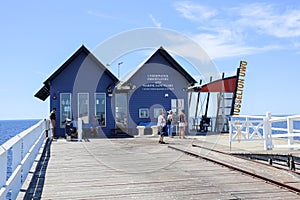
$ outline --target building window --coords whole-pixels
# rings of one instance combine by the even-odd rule
[[[139,118],[149,118],[149,109],[147,108],[140,108],[139,111]]]
[[[115,96],[116,102],[115,100],[116,104],[115,116],[116,124],[116,128],[124,129],[127,128],[127,115],[128,111],[127,102],[127,94],[125,93],[117,93]]]
[[[89,121],[89,93],[78,93],[78,114],[79,118],[81,118],[83,122],[83,123],[87,123],[88,125]]]
[[[97,118],[99,122],[99,125],[102,126],[106,126],[106,94],[104,93],[96,93],[95,96],[95,115]]]
[[[63,128],[64,128],[65,124],[61,122],[64,122],[66,119],[67,118],[71,119],[72,114],[71,111],[71,93],[60,93],[60,127]]]
[[[162,108],[154,108],[154,118],[158,118],[159,114],[160,116],[163,110],[164,112],[164,109]]]
[[[184,111],[184,99],[172,99],[171,102],[171,108],[173,112],[174,113],[179,114],[183,109]]]

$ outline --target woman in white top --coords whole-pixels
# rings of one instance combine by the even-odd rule
[[[159,133],[160,133],[159,143],[164,144],[166,143],[163,140],[164,135],[166,130],[165,129],[166,123],[165,116],[164,118],[165,114],[165,113],[163,110],[160,115],[158,117],[157,125]]]

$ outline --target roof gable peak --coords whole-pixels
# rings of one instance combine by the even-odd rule
[[[167,61],[171,66],[185,77],[191,85],[193,85],[198,82],[180,65],[168,52],[163,46],[161,46],[153,53],[143,62],[134,70],[128,74],[126,78],[118,85],[126,85],[131,78],[132,77],[142,68],[148,63],[149,63],[151,59],[155,56],[159,54],[163,57],[163,59]]]

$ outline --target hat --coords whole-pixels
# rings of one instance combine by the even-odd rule
[[[67,118],[66,117],[66,122],[71,122],[71,119]]]

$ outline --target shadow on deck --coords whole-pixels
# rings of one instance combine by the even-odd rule
[[[42,153],[34,172],[30,183],[27,189],[28,190],[23,191],[25,192],[25,195],[23,199],[41,199],[42,194],[45,180],[45,176],[48,165],[48,164],[50,157],[50,149],[52,141],[48,138],[46,141],[45,146]]]

